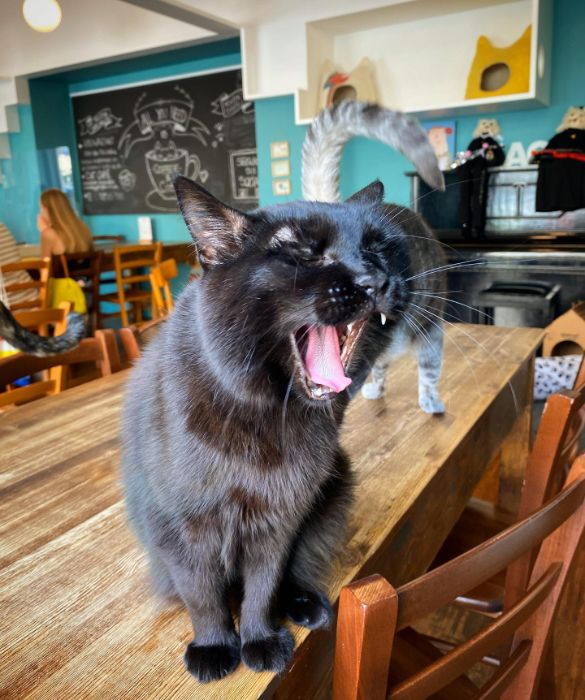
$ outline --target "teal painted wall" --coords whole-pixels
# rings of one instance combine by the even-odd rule
[[[0,169],[3,175],[3,184],[0,184],[0,219],[9,229],[18,241],[35,243],[39,241],[36,223],[41,186],[37,158],[37,148],[34,131],[32,110],[30,105],[18,105],[18,113],[20,124],[20,131],[9,135],[11,151],[11,159],[0,159]]]
[[[498,119],[506,146],[518,140],[526,147],[536,139],[550,139],[569,105],[585,105],[585,0],[554,0],[551,100],[548,107],[520,111],[492,113]],[[306,128],[294,124],[293,96],[287,96],[256,101],[257,140],[260,177],[260,200],[263,205],[301,198],[300,173],[300,150]],[[413,169],[404,157],[379,144],[360,138],[349,143],[343,154],[341,176],[341,192],[345,198],[378,177],[385,183],[388,200],[403,204],[409,204],[409,183],[403,172]],[[287,140],[291,146],[291,170],[292,190],[291,197],[275,197],[272,192],[270,169],[270,141]],[[456,118],[456,150],[464,150],[472,137],[472,132],[480,115]]]

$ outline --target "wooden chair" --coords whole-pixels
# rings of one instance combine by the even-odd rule
[[[560,392],[549,397],[545,405],[527,465],[517,517],[499,509],[494,504],[476,499],[470,501],[436,557],[433,567],[451,559],[479,544],[540,507],[560,490],[566,476],[568,466],[575,457],[579,437],[585,426],[583,412],[585,405],[585,384],[576,390]],[[494,613],[501,611],[503,604],[504,583],[503,574],[499,573],[493,580],[487,582],[479,589],[459,598],[458,603],[479,612]],[[521,590],[530,572],[531,560],[526,558],[523,569],[517,568],[517,572],[522,571],[523,580],[518,582]]]
[[[45,357],[37,357],[21,353],[0,359],[0,387],[7,387],[18,379],[29,376],[52,368],[63,367],[70,367],[76,364],[94,362],[98,368],[101,376],[107,376],[122,369],[114,331],[110,329],[96,331],[95,337],[83,339],[77,347],[69,351],[56,355]],[[46,395],[59,393],[66,388],[63,380],[52,378],[0,393],[0,408],[29,401]]]
[[[152,267],[149,276],[153,294],[153,314],[155,318],[168,315],[173,310],[173,302],[170,284],[170,279],[175,279],[178,275],[178,270],[176,261],[173,257],[159,263],[159,265]]]
[[[53,335],[57,336],[63,334],[67,328],[67,317],[71,310],[71,302],[61,302],[57,308],[53,309],[43,309],[16,311],[13,315],[16,321],[22,326],[28,330],[33,331],[40,335],[45,336],[49,336],[49,325],[53,326]]]
[[[0,267],[4,280],[5,291],[10,296],[15,295],[15,300],[10,299],[10,306],[12,311],[25,309],[46,308],[47,304],[47,289],[51,263],[50,258],[36,258],[7,263]],[[35,271],[37,279],[26,277],[21,273]],[[15,273],[15,281],[10,281],[11,274]],[[31,293],[29,297],[27,292]],[[21,299],[18,297],[26,297]]]
[[[343,588],[340,597],[333,681],[333,700],[367,699],[416,700],[432,697],[457,700],[464,698],[522,700],[533,698],[539,679],[544,651],[562,588],[585,526],[585,454],[573,463],[564,490],[539,510],[478,547],[407,584],[395,590],[382,576],[374,575]],[[507,567],[512,568],[540,546],[528,585],[512,605],[488,627],[445,654],[409,626]],[[474,664],[481,661],[510,638],[512,648],[489,681],[479,689],[463,674]]]
[[[149,269],[160,262],[162,253],[162,244],[158,242],[153,244],[142,244],[114,247],[113,252],[117,292],[99,296],[101,301],[119,305],[119,311],[112,314],[100,313],[102,317],[109,316],[119,316],[123,326],[129,326],[127,303],[131,306],[135,324],[143,321],[143,307],[152,303],[152,290],[150,286],[149,271],[145,273],[144,268]],[[146,282],[148,289],[141,288]]]
[[[91,251],[71,253],[52,256],[52,273],[54,277],[68,277],[83,282],[82,289],[87,301],[87,310],[89,318],[89,332],[92,333],[99,325],[99,305],[101,265],[103,253],[97,249]]]
[[[140,359],[143,347],[156,337],[166,319],[164,316],[141,324],[128,327],[121,328],[119,332],[120,340],[122,344],[128,363],[133,363]]]

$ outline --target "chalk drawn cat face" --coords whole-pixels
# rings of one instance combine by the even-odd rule
[[[567,129],[585,129],[585,106],[572,106],[565,114],[561,123],[557,129],[557,133],[561,132]]]
[[[360,362],[363,348],[374,331],[385,332],[407,307],[409,292],[405,278],[409,262],[404,233],[389,221],[383,201],[383,184],[375,182],[343,203],[292,202],[244,214],[222,204],[204,189],[186,178],[178,177],[175,183],[181,210],[198,249],[199,257],[205,273],[198,283],[199,313],[204,321],[210,356],[222,366],[216,373],[227,388],[258,395],[261,383],[270,382],[270,390],[285,395],[291,392],[313,403],[333,398],[350,384]]]
[[[496,119],[490,119],[484,118],[479,120],[475,130],[474,129],[473,136],[476,137],[490,137],[494,138],[500,134],[500,130],[499,125]]]

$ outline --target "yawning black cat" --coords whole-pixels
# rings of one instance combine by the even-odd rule
[[[313,629],[331,624],[331,607],[319,584],[342,538],[353,491],[349,463],[338,443],[339,428],[351,389],[359,386],[408,309],[418,273],[427,269],[436,249],[424,235],[411,242],[383,203],[383,185],[376,181],[343,203],[296,202],[244,214],[224,205],[198,185],[182,177],[175,181],[179,202],[205,271],[202,280],[187,286],[159,337],[149,346],[130,381],[125,412],[123,470],[128,508],[133,524],[148,553],[154,579],[160,592],[179,595],[189,611],[196,635],[185,653],[186,668],[202,682],[220,678],[234,670],[241,658],[251,669],[282,671],[293,654],[293,638],[280,622],[284,616]],[[233,584],[242,590],[239,631],[235,630],[227,596]],[[439,172],[430,145],[421,143],[419,127],[408,122],[407,130],[417,129],[419,156],[429,170]],[[380,109],[367,117],[374,122],[395,114]],[[434,283],[426,276],[424,286]]]

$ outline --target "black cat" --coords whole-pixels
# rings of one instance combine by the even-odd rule
[[[185,653],[186,668],[201,681],[217,680],[234,670],[241,659],[253,670],[283,671],[293,652],[293,636],[279,623],[282,615],[313,629],[330,625],[332,609],[319,583],[343,537],[352,495],[351,469],[338,441],[340,423],[352,389],[360,386],[377,356],[390,342],[394,329],[401,325],[417,282],[408,279],[427,269],[436,249],[432,237],[416,236],[417,260],[404,230],[393,222],[383,201],[383,186],[376,181],[344,203],[296,202],[244,214],[222,204],[201,187],[181,176],[175,183],[179,202],[205,271],[202,279],[185,288],[161,334],[147,350],[130,381],[124,417],[122,469],[130,518],[148,554],[156,587],[162,594],[179,594],[188,609],[196,635]],[[227,595],[234,583],[242,589],[239,632],[235,630]],[[425,289],[432,283],[432,276],[424,278]]]

